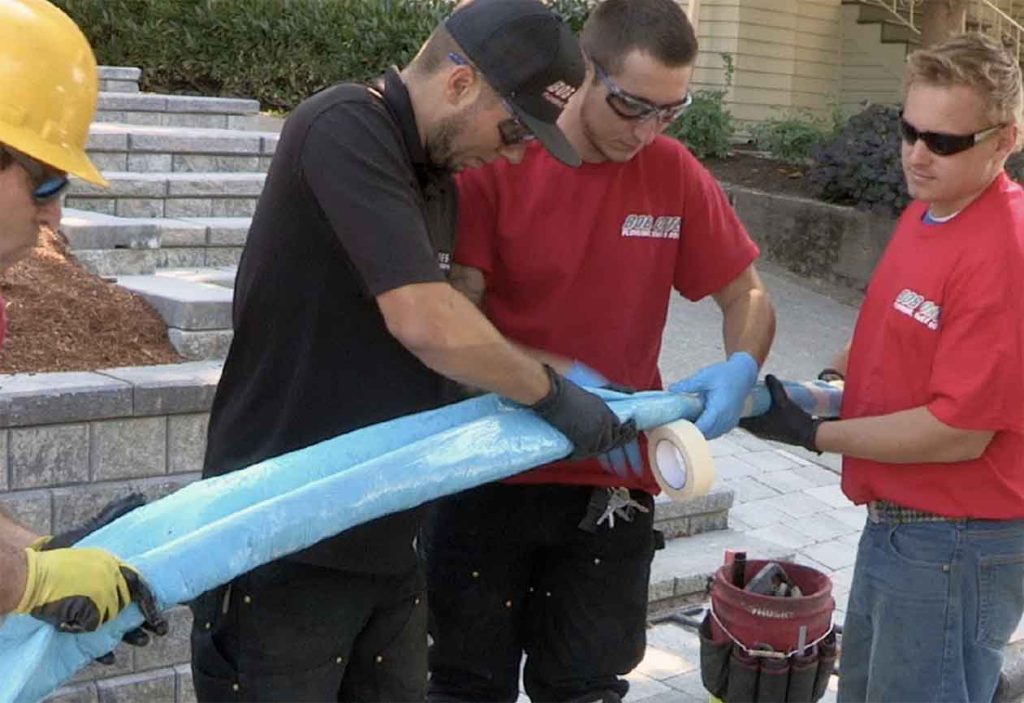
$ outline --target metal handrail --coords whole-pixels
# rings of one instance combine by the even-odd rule
[[[861,0],[863,4],[880,8],[888,11],[894,21],[908,28],[916,34],[920,34],[920,30],[915,23],[916,0]]]

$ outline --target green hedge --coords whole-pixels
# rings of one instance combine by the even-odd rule
[[[143,90],[258,98],[265,107],[287,111],[316,90],[344,79],[366,80],[393,64],[404,65],[453,5],[452,0],[55,0],[82,28],[94,46],[100,64],[143,66]],[[586,0],[558,0],[555,6],[577,29],[587,14]]]

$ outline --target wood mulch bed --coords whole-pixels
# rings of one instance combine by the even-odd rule
[[[0,356],[0,373],[95,370],[110,367],[175,363],[183,360],[171,346],[164,321],[142,298],[86,271],[71,255],[62,235],[42,229],[38,246],[29,257],[0,276],[0,291],[7,303],[8,329],[6,342]]]
[[[748,152],[735,151],[726,159],[708,159],[703,162],[719,181],[738,186],[747,187],[767,192],[801,197],[814,198],[808,181],[807,166],[789,164],[761,157]]]

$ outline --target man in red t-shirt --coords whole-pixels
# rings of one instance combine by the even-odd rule
[[[1024,612],[1024,193],[1003,171],[1008,155],[1019,149],[1022,108],[1021,72],[1017,61],[992,40],[967,34],[910,56],[905,75],[902,164],[913,203],[906,209],[869,285],[850,347],[836,365],[847,375],[841,421],[822,423],[795,407],[770,376],[773,406],[767,415],[742,424],[763,437],[844,454],[843,490],[855,503],[868,505],[868,520],[860,542],[844,631],[839,701],[992,701],[1002,662],[1002,650]]]
[[[657,363],[672,289],[695,301],[711,295],[723,310],[726,360],[672,386],[675,390],[703,393],[706,410],[696,424],[710,438],[733,428],[774,334],[774,312],[753,265],[759,253],[713,178],[680,143],[659,133],[685,110],[697,46],[692,27],[674,0],[606,0],[594,9],[580,39],[588,58],[585,85],[571,100],[558,123],[585,161],[578,170],[565,168],[534,144],[518,166],[503,162],[459,174],[460,209],[453,282],[482,307],[499,331],[584,385],[622,384],[639,389],[661,389]],[[526,691],[533,700],[617,700],[629,687],[620,677],[643,658],[650,565],[657,541],[653,526],[653,496],[658,490],[637,446],[604,460],[560,462],[441,501],[425,537],[433,638],[430,697],[436,700],[516,700],[523,652]],[[599,519],[613,492],[633,502],[613,521]]]

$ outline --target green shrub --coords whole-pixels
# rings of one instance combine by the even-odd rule
[[[143,66],[142,88],[149,91],[255,97],[268,109],[288,111],[307,96],[340,80],[365,80],[380,74],[388,65],[405,65],[438,23],[450,13],[455,0],[53,0],[78,22],[92,43],[101,64]],[[555,10],[578,31],[589,12],[588,0],[554,0]]]
[[[365,80],[380,73],[387,65],[406,63],[440,20],[449,13],[452,0],[157,0],[56,0],[80,25],[92,43],[102,64],[143,66],[143,88],[151,91],[256,97],[268,108],[288,110],[314,91],[343,79]]]
[[[814,150],[812,157],[815,163],[809,173],[809,182],[817,197],[829,202],[851,205],[883,214],[897,215],[909,201],[900,160],[899,108],[894,106],[871,105],[851,118],[834,137]]]
[[[792,163],[805,161],[809,159],[816,148],[830,137],[830,129],[819,120],[812,117],[793,115],[782,118],[773,118],[757,124],[751,128],[751,134],[754,145],[776,159]]]
[[[725,105],[725,97],[731,84],[734,71],[734,65],[731,55],[723,53],[721,56],[725,64],[725,83],[723,88],[713,90],[709,89],[700,90],[693,93],[693,103],[683,116],[669,127],[666,133],[685,143],[698,159],[727,157],[730,151],[735,130],[732,116]]]

